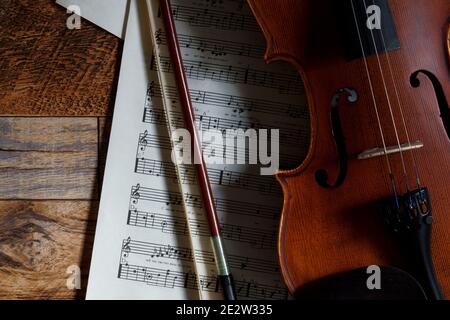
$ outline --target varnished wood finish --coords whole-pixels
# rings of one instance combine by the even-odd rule
[[[403,267],[408,270],[385,227],[375,204],[381,199],[392,197],[385,157],[362,161],[354,160],[356,154],[370,148],[382,146],[363,60],[345,63],[336,26],[341,18],[332,11],[331,0],[286,0],[282,1],[264,0],[248,0],[267,39],[266,61],[286,60],[296,67],[305,81],[311,113],[311,146],[306,161],[295,170],[279,173],[278,177],[283,187],[285,200],[280,229],[279,252],[284,278],[292,294],[301,286],[325,276],[373,264]],[[450,11],[448,0],[390,0],[389,4],[393,13],[402,48],[389,54],[392,64],[394,76],[400,95],[411,140],[421,140],[425,146],[415,154],[423,185],[429,188],[432,200],[434,220],[432,242],[432,250],[436,271],[445,295],[450,298],[450,143],[441,119],[433,87],[427,78],[421,77],[421,88],[413,89],[409,82],[410,74],[419,69],[429,70],[439,78],[450,100],[450,82],[446,51],[443,47],[447,21]],[[350,159],[348,176],[340,188],[332,190],[322,188],[315,182],[314,173],[324,167],[334,180],[337,170],[336,153],[329,122],[330,100],[340,87],[354,87],[360,95],[357,103],[351,105],[342,100],[340,113]],[[387,145],[397,144],[376,57],[372,56],[368,60]],[[407,142],[406,135],[400,120],[400,114],[387,64],[386,54],[382,54],[381,59],[401,141]],[[402,176],[400,156],[391,156],[391,163],[398,182]],[[410,186],[414,186],[411,152],[404,155],[408,168]],[[399,184],[399,192],[406,192],[404,184]]]

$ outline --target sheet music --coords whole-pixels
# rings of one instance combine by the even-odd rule
[[[167,48],[166,39],[157,1],[152,1],[155,16],[152,32],[157,47],[153,47],[145,0],[131,0],[118,90],[88,287],[88,299],[222,299],[216,275],[215,263],[194,168],[188,164],[174,165],[170,156],[174,146],[168,128],[183,128],[184,124]],[[172,3],[198,127],[204,129],[280,129],[280,155],[282,164],[292,166],[301,162],[307,150],[308,118],[306,99],[300,77],[290,66],[277,64],[266,66],[262,58],[265,45],[263,36],[245,1],[233,0],[179,0]],[[236,284],[239,299],[286,299],[288,294],[280,276],[276,250],[278,225],[282,206],[281,188],[273,176],[260,175],[260,165],[208,164],[208,170],[230,265]],[[206,159],[216,157],[220,146],[212,141],[203,144]]]

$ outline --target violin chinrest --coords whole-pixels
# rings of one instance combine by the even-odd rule
[[[391,267],[380,267],[380,289],[369,289],[367,285],[368,279],[371,275],[367,273],[367,268],[362,268],[339,274],[330,276],[301,287],[295,294],[295,299],[310,299],[333,300],[426,300],[426,296],[423,289],[417,280],[408,273],[402,270]]]

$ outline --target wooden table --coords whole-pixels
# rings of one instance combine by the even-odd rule
[[[121,41],[108,33],[83,20],[81,30],[67,30],[66,20],[69,16],[64,8],[57,6],[53,0],[38,1],[28,0],[1,0],[0,5],[0,299],[61,299],[84,298],[94,235],[102,173],[107,145],[109,127],[120,60]],[[68,267],[78,265],[82,272],[82,290],[69,290],[66,285]]]
[[[66,26],[67,12],[50,0],[39,1],[27,0],[0,0],[0,299],[61,299],[84,298],[95,228],[100,188],[120,59],[121,41],[104,31],[83,20],[81,30],[68,30]],[[80,266],[82,273],[82,290],[70,290],[66,288],[67,268],[73,265]]]

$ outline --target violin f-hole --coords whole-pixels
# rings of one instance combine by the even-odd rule
[[[412,87],[416,88],[420,87],[420,81],[417,76],[421,73],[427,76],[430,80],[434,88],[439,107],[440,113],[443,123],[445,129],[448,137],[450,140],[450,109],[442,86],[439,80],[432,72],[425,70],[418,70],[411,75],[410,80]]]
[[[339,104],[341,96],[345,94],[348,102],[353,103],[358,100],[358,94],[354,89],[348,88],[341,88],[336,92],[331,101],[330,119],[333,138],[335,143],[338,160],[338,175],[335,182],[331,185],[328,181],[329,176],[327,171],[324,169],[319,169],[315,174],[316,183],[325,188],[339,188],[343,183],[347,175],[348,167],[348,157],[347,150],[339,113]]]

